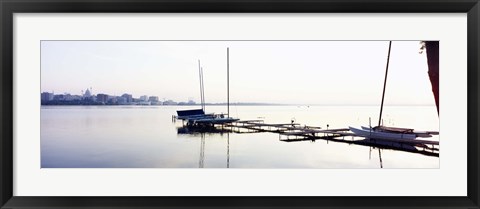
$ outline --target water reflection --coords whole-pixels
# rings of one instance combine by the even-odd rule
[[[381,149],[379,148],[378,150],[379,156],[380,168],[383,168],[383,165],[381,153]]]
[[[230,148],[230,133],[227,133],[227,168],[229,168],[230,156],[230,152],[229,154]]]
[[[220,128],[213,126],[200,127],[190,126],[180,126],[182,127],[177,127],[177,134],[180,135],[189,135],[194,136],[209,135],[218,134],[223,135],[223,134],[231,132],[231,130]]]
[[[200,134],[201,136],[200,153],[199,168],[204,168],[204,163],[205,155],[204,157],[205,149],[205,134],[203,133]]]
[[[253,133],[238,133],[228,127],[202,128],[183,127],[179,122],[172,124],[170,119],[178,107],[165,106],[152,108],[136,107],[67,107],[42,107],[41,118],[41,168],[200,168],[245,168],[256,169],[275,168],[288,169],[324,168],[328,169],[345,168],[439,168],[438,145],[435,145],[435,154],[431,155],[420,153],[418,147],[414,148],[405,144],[388,144],[372,146],[371,161],[368,156],[372,142],[365,140],[346,140],[342,143],[331,139],[320,139],[289,142],[280,141],[278,133],[257,132]],[[341,127],[346,124],[361,126],[363,121],[354,124],[357,112],[367,116],[370,109],[376,113],[378,108],[362,107],[311,107],[307,110],[289,106],[269,107],[258,106],[252,107],[238,107],[241,118],[255,118],[261,114],[268,123],[289,122],[293,115],[299,123],[320,126],[328,124],[332,127]],[[420,124],[435,124],[435,122],[423,120],[425,107],[399,107],[398,112],[413,112],[411,116],[406,114],[404,123],[419,124],[419,128],[427,130],[435,129],[427,126],[420,128]],[[221,107],[211,107],[213,112],[222,112]],[[381,153],[376,152],[380,147]],[[434,115],[437,119],[435,107]],[[394,117],[401,119],[401,115]],[[425,147],[425,151],[432,151]],[[380,165],[380,154],[382,161]]]
[[[381,150],[382,149],[378,148],[379,158],[379,164],[380,168],[383,168],[383,163],[382,159]],[[372,151],[372,149],[376,149],[374,147],[370,146],[369,149],[369,160],[372,160],[372,155],[371,157]]]
[[[204,168],[205,166],[205,151],[206,135],[218,135],[223,136],[225,133],[227,137],[227,143],[226,164],[226,168],[230,168],[230,134],[231,130],[223,128],[224,127],[208,126],[197,127],[195,126],[180,126],[182,127],[177,127],[177,134],[180,135],[188,135],[196,137],[200,136],[200,152],[199,163],[198,167],[200,168]]]
[[[352,141],[342,139],[325,136],[327,137],[315,136],[313,137],[306,137],[302,139],[288,140],[283,140],[279,137],[279,141],[284,142],[297,142],[307,141],[314,142],[317,140],[325,140],[328,145],[330,140],[331,141],[341,144],[345,144],[369,147],[369,160],[372,160],[372,150],[378,149],[378,168],[384,168],[384,164],[382,156],[382,150],[393,150],[414,153],[438,157],[438,148],[430,147],[424,145],[423,150],[417,148],[422,145],[417,145],[394,142],[366,138],[354,140],[352,136]],[[260,132],[248,132],[250,131],[243,132],[235,130],[231,127],[217,126],[204,126],[200,127],[196,126],[182,126],[177,128],[177,135],[188,135],[200,138],[200,151],[199,168],[205,168],[205,146],[206,136],[222,136],[226,135],[226,167],[230,168],[230,133],[258,134]],[[266,133],[271,131],[262,131]]]
[[[365,138],[366,139],[356,141],[355,144],[361,145],[370,146],[370,153],[372,148],[372,147],[380,150],[382,149],[400,151],[413,153],[420,154],[428,156],[439,157],[439,149],[438,147],[423,145],[425,144],[411,144],[396,142],[385,141],[373,139]],[[379,153],[379,154],[381,158],[381,154]]]

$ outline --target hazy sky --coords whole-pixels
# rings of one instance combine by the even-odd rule
[[[41,41],[41,91],[61,93],[81,94],[82,90],[93,87],[93,94],[104,93],[111,95],[131,94],[136,98],[145,95],[181,101],[192,99],[198,102],[200,97],[198,63],[200,59],[204,70],[205,102],[227,102],[226,47],[230,47],[230,102],[257,102],[299,104],[369,104],[380,105],[388,50],[388,41]],[[393,41],[392,46],[386,93],[385,104],[395,105],[412,104],[422,104],[435,105],[428,75],[428,67],[425,53],[419,54],[420,45],[418,41]]]

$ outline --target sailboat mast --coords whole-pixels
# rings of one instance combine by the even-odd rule
[[[199,73],[200,89],[200,99],[201,99],[200,101],[202,110],[204,111],[203,100],[203,95],[202,90],[203,92],[202,88],[203,90],[202,85],[203,85],[202,82],[202,76],[201,67],[200,60],[198,60]]]
[[[227,117],[229,117],[229,49],[227,46]]]
[[[202,102],[203,106],[203,110],[205,111],[205,100],[204,91],[204,87],[203,72],[203,68],[201,68],[201,73],[202,89],[202,98],[203,98]]]
[[[389,42],[389,47],[387,59],[386,70],[385,74],[384,85],[383,89],[381,105],[380,114],[378,124],[379,127],[381,124],[382,115],[384,100],[385,92],[387,79],[389,63],[391,48],[392,41]]]

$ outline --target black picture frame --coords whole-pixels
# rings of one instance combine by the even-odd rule
[[[0,89],[2,126],[0,141],[0,202],[1,208],[479,208],[479,161],[478,124],[479,64],[479,20],[480,6],[478,0],[411,0],[407,1],[391,0],[339,0],[335,1],[327,0],[190,0],[84,0],[0,0],[1,22],[1,54],[0,58],[1,68],[1,82]],[[468,126],[468,180],[468,195],[464,197],[310,197],[25,197],[13,196],[13,110],[15,106],[13,100],[13,13],[93,13],[153,13],[157,12],[174,13],[201,12],[256,13],[260,12],[273,13],[287,12],[298,13],[467,13],[468,23]]]

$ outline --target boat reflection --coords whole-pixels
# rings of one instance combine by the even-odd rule
[[[206,135],[218,134],[222,135],[226,133],[230,133],[233,131],[232,130],[220,127],[214,126],[203,126],[199,127],[195,126],[180,126],[182,127],[177,127],[177,134],[180,135],[190,135],[194,136]]]
[[[199,127],[189,126],[183,126],[181,127],[177,127],[177,134],[180,135],[189,135],[197,137],[198,135],[200,138],[200,147],[199,168],[204,168],[205,166],[205,159],[206,135],[213,135],[218,134],[222,136],[226,134],[227,143],[226,164],[226,168],[230,168],[230,142],[229,138],[231,130],[223,128],[224,127],[208,126]]]

